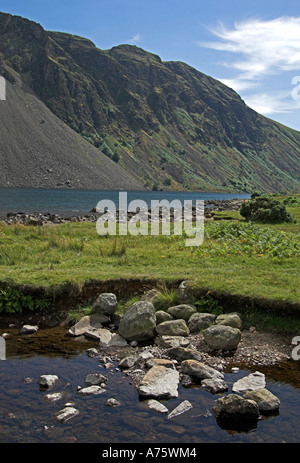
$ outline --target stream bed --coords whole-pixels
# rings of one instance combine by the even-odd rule
[[[259,420],[256,427],[235,431],[222,429],[217,423],[212,410],[213,402],[221,395],[204,391],[197,385],[187,388],[179,385],[179,398],[162,401],[170,412],[185,399],[192,403],[193,408],[182,414],[170,419],[146,408],[130,378],[123,372],[119,370],[115,362],[107,368],[97,358],[87,355],[87,348],[98,347],[97,342],[71,338],[66,335],[66,327],[40,329],[35,335],[19,335],[17,330],[6,339],[6,360],[0,361],[0,443],[170,443],[233,443],[237,442],[250,443],[300,443],[299,417],[300,409],[300,362],[291,360],[272,366],[255,368],[241,367],[238,372],[233,373],[229,367],[225,372],[225,380],[230,387],[227,393],[231,393],[231,385],[240,378],[258,369],[266,375],[266,388],[279,398],[281,403],[279,413]],[[97,396],[81,396],[77,391],[78,386],[85,387],[85,377],[91,373],[100,373],[108,377],[105,387],[106,392]],[[64,395],[61,400],[51,402],[45,398],[49,391],[41,390],[39,386],[39,377],[46,374],[57,375],[59,379],[50,392],[60,392]],[[66,402],[73,403],[79,414],[62,424],[56,420],[56,413],[63,409]],[[113,408],[107,406],[105,401],[109,398],[117,399],[121,405]]]

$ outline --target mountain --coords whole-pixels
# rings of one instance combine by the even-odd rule
[[[69,163],[73,165],[71,187],[79,184],[86,187],[81,178],[84,172],[85,157],[82,146],[99,161],[99,170],[94,169],[90,184],[98,188],[100,171],[105,172],[114,185],[119,185],[122,178],[135,188],[135,183],[149,189],[220,191],[254,191],[283,192],[300,191],[300,133],[258,114],[247,106],[236,92],[214,79],[181,62],[164,62],[156,55],[135,46],[121,45],[108,50],[100,50],[88,39],[64,33],[46,31],[38,24],[21,17],[0,13],[0,73],[7,79],[11,94],[15,92],[16,107],[14,113],[3,117],[3,104],[0,100],[0,152],[8,165],[14,155],[14,131],[20,132],[18,139],[18,156],[28,179],[34,166],[39,165],[43,171],[50,168],[57,184],[65,181],[66,175],[58,180],[58,176]],[[27,116],[22,118],[28,125],[24,142],[19,127],[20,123],[17,92],[22,92],[26,109],[26,98],[33,99],[40,111],[32,121]],[[39,148],[38,139],[45,144],[51,138],[47,151]],[[25,143],[35,135],[37,140],[31,149]],[[9,173],[4,175],[1,168],[0,179],[1,185]],[[12,123],[2,124],[7,116]],[[41,114],[46,110],[49,120]],[[31,150],[31,165],[27,162]],[[67,142],[67,136],[75,142]]]

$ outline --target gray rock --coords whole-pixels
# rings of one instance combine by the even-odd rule
[[[206,342],[210,348],[220,350],[218,349],[227,350],[231,350],[236,349],[240,341],[241,337],[241,332],[239,329],[228,326],[220,325],[212,325],[203,331],[203,336]]]
[[[174,347],[167,350],[167,355],[179,361],[187,360],[192,359],[199,361],[201,361],[201,354],[195,350],[178,346],[179,347]]]
[[[179,373],[177,370],[170,369],[163,366],[156,365],[151,368],[145,375],[141,381],[138,387],[139,394],[146,397],[161,398],[174,398],[178,397]]]
[[[156,315],[157,325],[163,322],[173,320],[172,314],[171,316],[168,312],[167,312],[160,310],[156,312]]]
[[[104,347],[108,346],[109,342],[110,342],[112,337],[112,333],[108,330],[104,328],[91,328],[85,332],[84,335],[87,338],[93,339],[99,341],[99,343],[100,347]]]
[[[181,305],[173,306],[167,309],[167,313],[169,313],[173,318],[178,319],[182,319],[186,321],[186,323],[195,312],[196,314],[196,307],[193,306],[188,304],[179,304]]]
[[[175,366],[172,360],[156,358],[151,358],[146,361],[146,367],[149,368],[154,367],[152,366],[159,365],[164,366],[167,368],[175,368]]]
[[[83,317],[74,325],[68,331],[69,335],[74,336],[81,336],[83,335],[90,330],[99,329],[103,328],[103,325],[109,322],[109,318],[106,316],[102,314],[95,314],[93,315],[88,315]]]
[[[98,395],[103,393],[107,391],[101,387],[97,385],[93,385],[85,388],[81,388],[78,390],[78,394],[85,396],[92,395]]]
[[[39,384],[41,388],[50,388],[54,386],[57,382],[58,380],[58,376],[54,375],[41,375],[39,379]]]
[[[257,403],[260,413],[270,413],[275,412],[279,409],[280,401],[278,397],[277,397],[265,388],[261,388],[253,391],[249,391],[245,393],[243,397],[246,399],[254,400]]]
[[[255,401],[244,398],[234,394],[230,394],[217,399],[214,403],[212,408],[214,415],[220,420],[229,420],[238,421],[242,423],[249,420],[254,421],[258,420],[259,416],[259,411],[258,406]]]
[[[249,374],[249,375],[242,378],[235,382],[232,387],[232,391],[238,393],[244,393],[248,391],[255,391],[253,390],[264,388],[266,384],[265,378],[264,374],[257,371],[256,372]]]
[[[92,307],[93,312],[97,313],[101,313],[106,315],[109,316],[113,315],[116,312],[118,303],[116,295],[112,293],[101,293],[97,298]]]
[[[242,323],[241,319],[237,313],[229,313],[227,314],[222,314],[217,317],[215,321],[216,324],[221,325],[230,326],[234,328],[238,328],[240,331],[242,327]]]
[[[166,321],[156,326],[156,331],[159,335],[180,336],[188,336],[189,334],[189,330],[185,320],[181,319],[177,319],[177,320]]]
[[[65,407],[63,410],[59,411],[56,415],[56,420],[60,422],[65,422],[73,418],[79,414],[79,410],[73,407]]]
[[[150,400],[145,401],[145,404],[149,409],[159,413],[164,414],[168,413],[168,409],[160,402],[154,399],[150,399]]]
[[[4,338],[5,337],[0,336],[0,360],[6,360],[6,342]]]
[[[199,380],[210,379],[223,379],[224,377],[223,373],[222,373],[217,370],[198,361],[194,360],[184,360],[181,364],[181,371],[182,373],[190,376]]]
[[[121,336],[115,333],[113,333],[110,340],[109,341],[107,345],[109,347],[126,347],[128,344],[126,340]]]
[[[20,330],[20,334],[32,334],[38,331],[38,326],[28,325],[24,325]]]
[[[128,369],[133,367],[137,361],[138,357],[139,356],[126,356],[128,357],[124,357],[118,364],[118,367],[122,369]]]
[[[85,379],[85,382],[87,386],[98,385],[105,383],[107,381],[107,377],[99,373],[90,373],[92,374],[88,374]]]
[[[170,419],[175,417],[186,412],[192,408],[193,408],[192,404],[187,400],[185,400],[182,402],[174,409],[168,414],[167,418]]]
[[[207,313],[194,313],[190,318],[188,322],[188,326],[190,330],[191,333],[195,332],[199,332],[207,328],[215,322],[216,316],[215,314]]]
[[[105,405],[112,408],[117,407],[121,405],[121,402],[116,399],[112,398],[110,398],[105,401]]]
[[[205,390],[210,392],[214,394],[227,391],[228,387],[224,380],[222,379],[216,378],[212,378],[214,379],[204,379],[201,383],[201,387]]]
[[[128,341],[145,341],[154,338],[155,334],[156,321],[155,308],[151,302],[144,301],[140,301],[135,303],[126,311],[121,320],[119,326],[119,334]]]
[[[50,402],[55,402],[61,400],[64,396],[64,394],[60,392],[56,392],[58,393],[53,393],[45,394],[44,399]]]
[[[189,345],[190,341],[184,337],[182,336],[172,336],[162,335],[155,338],[155,344],[161,347],[165,348],[178,347],[178,346],[185,347]]]
[[[186,304],[192,303],[195,301],[195,297],[194,297],[188,280],[186,280],[182,282],[181,283],[176,291],[176,293],[177,299],[180,304],[183,304],[188,303]]]

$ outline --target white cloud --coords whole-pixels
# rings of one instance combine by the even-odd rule
[[[250,88],[259,83],[261,79],[268,75],[277,74],[284,71],[296,71],[300,72],[300,17],[281,17],[271,20],[265,21],[258,19],[250,19],[243,22],[235,23],[233,29],[229,29],[221,24],[216,29],[210,29],[213,34],[220,40],[216,42],[203,42],[199,43],[200,46],[239,55],[238,60],[229,62],[222,63],[223,65],[232,69],[237,74],[231,79],[226,79],[236,91]]]
[[[142,41],[142,37],[141,35],[137,33],[138,34],[136,34],[130,39],[130,43],[136,44],[141,42]]]
[[[299,109],[300,105],[296,101],[292,100],[290,92],[276,92],[266,93],[262,92],[264,93],[259,93],[248,95],[245,99],[246,104],[253,109],[259,113],[263,114],[268,115],[279,113],[292,113],[295,109]]]

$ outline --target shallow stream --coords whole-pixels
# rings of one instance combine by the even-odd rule
[[[62,442],[95,443],[223,443],[231,442],[263,443],[300,443],[299,417],[300,409],[300,362],[292,360],[273,367],[259,367],[259,371],[266,375],[267,388],[281,400],[279,414],[258,420],[257,427],[240,431],[221,430],[212,412],[212,404],[219,396],[202,390],[198,385],[187,388],[179,385],[179,398],[163,401],[170,411],[184,400],[189,400],[193,406],[189,411],[170,420],[166,416],[146,409],[129,377],[120,371],[115,364],[107,370],[99,359],[89,357],[85,351],[90,347],[98,347],[96,342],[77,340],[66,335],[67,329],[61,327],[41,329],[33,335],[20,336],[17,330],[9,330],[12,334],[6,340],[6,360],[0,361],[0,443],[58,443]],[[85,376],[90,373],[101,373],[107,376],[106,392],[97,396],[80,396],[77,391],[77,386],[85,387]],[[63,398],[56,402],[48,402],[44,396],[50,391],[41,391],[38,383],[40,375],[55,374],[60,379],[50,392],[63,392]],[[55,414],[64,408],[65,402],[73,402],[79,414],[65,423],[58,423],[55,418]],[[233,382],[250,373],[251,369],[241,369],[236,373],[232,373],[230,367],[225,375],[225,380],[229,386],[229,394]],[[111,408],[104,404],[111,397],[121,401],[120,407]]]

